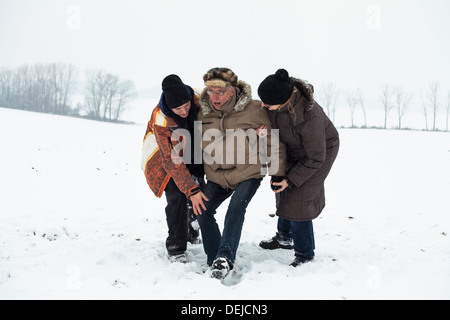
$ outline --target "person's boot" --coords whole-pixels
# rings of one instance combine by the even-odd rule
[[[267,250],[284,249],[290,250],[294,248],[293,245],[293,240],[280,240],[275,236],[269,240],[264,240],[260,242],[259,246],[262,248]]]
[[[214,261],[212,265],[212,272],[211,277],[214,278],[221,280],[225,278],[233,268],[233,264],[225,257],[219,257],[214,260]]]
[[[289,265],[295,268],[305,263],[307,263],[313,261],[313,258],[309,259],[301,259],[297,257],[296,256],[295,260]]]
[[[168,256],[169,260],[173,263],[181,263],[186,264],[190,262],[185,252],[180,254],[168,254]]]

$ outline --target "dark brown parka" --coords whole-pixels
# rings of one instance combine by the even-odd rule
[[[279,110],[269,112],[273,128],[279,129],[280,140],[285,143],[288,169],[287,178],[291,186],[280,193],[276,194],[277,215],[283,218],[294,221],[308,221],[317,218],[325,206],[324,181],[330,171],[339,149],[339,135],[335,127],[318,103],[313,98],[314,91],[313,86],[301,80],[293,78],[295,90],[287,105]]]

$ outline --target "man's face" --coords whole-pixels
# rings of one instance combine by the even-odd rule
[[[172,109],[173,112],[177,115],[183,118],[186,118],[188,115],[191,107],[191,103],[190,101],[176,108]]]
[[[235,87],[229,87],[225,88],[219,87],[208,87],[207,89],[207,93],[209,96],[213,105],[216,110],[220,111],[223,106],[227,103],[234,94],[235,90]]]

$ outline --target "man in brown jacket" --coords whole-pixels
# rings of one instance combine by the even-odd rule
[[[236,75],[228,68],[213,68],[204,75],[205,87],[199,99],[200,109],[198,120],[202,122],[202,146],[205,172],[208,181],[203,191],[209,201],[205,203],[207,209],[198,217],[208,264],[212,266],[212,277],[223,279],[233,267],[244,221],[246,208],[259,187],[262,180],[268,170],[270,175],[284,176],[285,172],[284,145],[278,145],[278,138],[269,134],[266,141],[256,137],[255,129],[270,123],[267,111],[261,107],[261,102],[253,100],[251,94],[251,87],[243,81],[239,81]],[[231,195],[231,199],[227,210],[222,236],[214,216],[217,208]]]

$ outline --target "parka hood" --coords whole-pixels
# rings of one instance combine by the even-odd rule
[[[303,80],[296,78],[292,77],[290,78],[294,81],[294,85],[301,94],[305,99],[305,110],[308,111],[312,109],[314,105],[314,89],[313,85]]]

